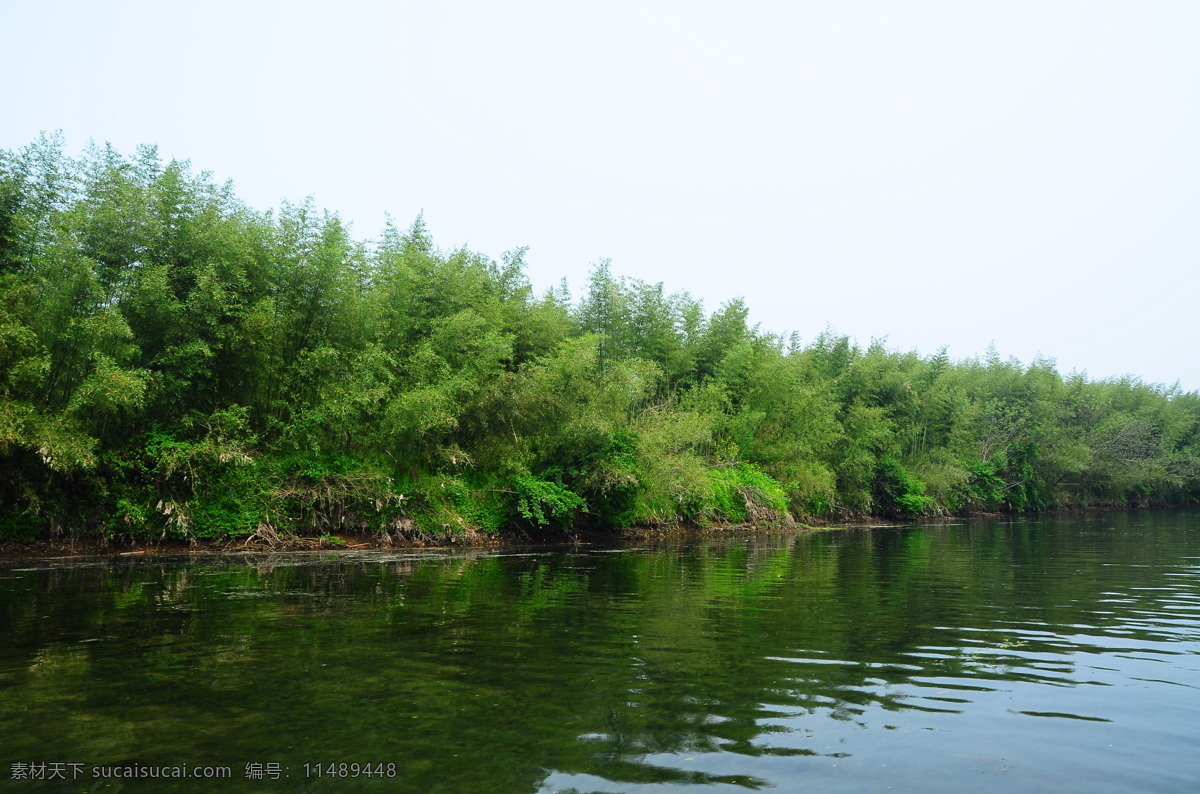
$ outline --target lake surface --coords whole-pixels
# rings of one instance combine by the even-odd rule
[[[611,547],[588,545],[548,550],[260,555],[230,558],[0,561],[0,784],[4,790],[547,792],[945,791],[1176,792],[1200,790],[1200,510],[1027,518],[802,534],[784,533]],[[150,773],[189,776],[148,781]],[[217,785],[202,775],[229,775]]]

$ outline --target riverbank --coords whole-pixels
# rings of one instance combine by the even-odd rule
[[[693,296],[622,276],[601,261],[573,297],[566,288],[535,294],[518,248],[499,261],[465,249],[440,250],[420,217],[406,230],[390,225],[371,241],[354,240],[335,215],[289,204],[277,212],[252,212],[228,188],[143,150],[129,159],[108,148],[68,158],[59,140],[45,138],[20,151],[0,152],[0,540],[72,549],[87,535],[101,548],[173,538],[220,548],[231,538],[301,546],[492,543],[525,540],[518,526],[555,541],[576,528],[785,522],[790,515],[832,520],[873,513],[909,520],[976,511],[1044,510],[1068,504],[1200,503],[1200,394],[1126,378],[1104,381],[1059,373],[1048,358],[1025,365],[994,352],[963,360],[867,345],[828,330],[802,344],[748,323],[750,308],[737,298],[710,312]],[[389,533],[393,539],[323,535],[352,529]],[[479,538],[440,535],[469,528],[486,534]],[[290,531],[315,541],[271,537]]]
[[[565,546],[611,542],[752,534],[783,529],[805,532],[827,531],[854,528],[900,527],[906,523],[869,518],[816,525],[793,522],[691,525],[677,524],[654,527],[636,527],[607,531],[550,532],[518,531],[490,534],[474,531],[442,535],[414,534],[401,537],[350,533],[328,533],[318,537],[302,537],[263,531],[249,537],[222,541],[165,539],[154,542],[134,539],[6,541],[0,542],[0,558],[42,558],[102,556],[202,555],[346,550],[365,551],[452,548],[488,548],[559,545]]]
[[[0,558],[34,558],[41,559],[106,556],[204,555],[348,550],[361,551],[462,548],[516,548],[534,546],[564,546],[629,541],[711,537],[735,534],[752,535],[784,529],[800,532],[815,532],[914,526],[983,519],[1002,515],[1021,516],[1152,510],[1160,508],[1106,505],[1052,510],[1002,513],[980,511],[964,515],[924,517],[903,521],[875,516],[861,516],[846,520],[814,523],[785,522],[685,524],[633,527],[616,530],[581,530],[575,532],[520,530],[492,534],[471,530],[459,533],[386,535],[382,534],[369,535],[350,532],[327,533],[317,537],[304,537],[261,530],[252,536],[221,541],[164,539],[157,541],[115,538],[106,540],[72,539],[0,542]]]

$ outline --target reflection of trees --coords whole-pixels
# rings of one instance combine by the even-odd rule
[[[1197,554],[1184,529],[1162,517],[1152,532],[1110,515],[1102,532],[1089,517],[1049,530],[1043,523],[939,527],[706,541],[637,552],[335,559],[304,565],[293,556],[5,572],[0,582],[0,633],[12,640],[0,651],[0,718],[14,759],[81,748],[89,763],[178,758],[182,749],[218,761],[234,755],[251,760],[394,759],[412,790],[536,790],[549,771],[621,782],[725,782],[754,788],[768,781],[704,772],[679,760],[720,751],[748,756],[822,753],[812,734],[829,720],[875,728],[881,712],[958,711],[998,681],[1080,686],[1071,653],[1104,653],[1106,627],[1125,626],[1129,643],[1163,641],[1163,630],[1144,620],[1158,605],[1161,568],[1154,561]]]

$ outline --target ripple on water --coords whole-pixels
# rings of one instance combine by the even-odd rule
[[[68,572],[6,570],[0,584],[0,616],[11,642],[0,644],[0,719],[10,754],[91,754],[90,762],[143,756],[166,744],[231,756],[394,758],[404,774],[379,790],[650,791],[865,791],[1187,791],[1200,779],[1200,640],[1200,524],[1140,526],[1067,517],[1042,520],[828,533],[603,550],[304,558],[81,567]]]

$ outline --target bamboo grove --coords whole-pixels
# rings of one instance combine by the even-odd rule
[[[468,250],[439,251],[420,218],[406,230],[390,225],[372,242],[357,241],[338,217],[305,202],[262,213],[244,205],[231,188],[145,147],[129,158],[106,146],[70,158],[57,137],[45,137],[20,150],[0,153],[0,540],[54,537],[199,540],[248,536],[263,529],[305,535],[349,530],[395,537],[687,523],[836,519],[874,514],[893,517],[1102,505],[1195,503],[1200,495],[1200,395],[1126,379],[1099,381],[1059,374],[1050,360],[1020,364],[991,353],[966,360],[890,350],[880,341],[863,348],[830,331],[805,344],[748,326],[746,305],[734,299],[709,314],[696,299],[595,266],[584,294],[573,302],[565,284],[538,297],[525,276],[521,248],[496,261]]]

